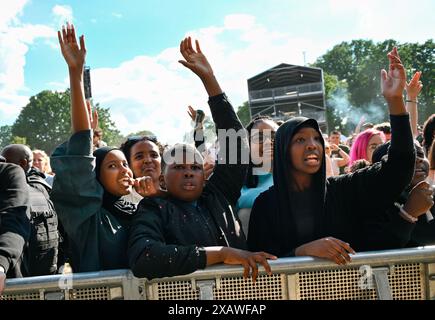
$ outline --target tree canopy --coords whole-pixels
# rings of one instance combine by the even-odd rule
[[[337,128],[345,132],[353,129],[348,126],[351,122],[355,123],[362,114],[367,115],[367,121],[387,121],[388,110],[380,93],[380,69],[388,69],[388,60],[386,55],[394,46],[398,47],[399,53],[408,72],[408,80],[417,71],[422,71],[422,77],[423,89],[419,98],[419,118],[421,123],[433,112],[435,104],[434,98],[435,94],[435,43],[431,39],[422,44],[414,43],[399,44],[394,40],[386,40],[377,44],[370,40],[354,40],[350,42],[343,42],[335,46],[325,54],[317,59],[313,66],[321,68],[325,71],[325,86],[327,97],[327,112],[329,129]],[[353,114],[353,121],[345,122]]]
[[[62,92],[43,91],[36,95],[31,97],[29,103],[24,107],[11,129],[11,136],[16,137],[25,138],[26,143],[32,148],[36,148],[41,149],[51,154],[55,147],[68,139],[71,134],[70,95],[69,90]],[[111,119],[109,109],[100,107],[97,103],[97,108],[99,115],[99,125],[104,133],[104,141],[109,145],[117,145],[118,140],[122,140],[122,137]]]

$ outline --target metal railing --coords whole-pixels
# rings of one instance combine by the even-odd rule
[[[435,300],[435,246],[418,248],[360,253],[354,256],[351,263],[345,266],[339,266],[328,261],[308,257],[286,258],[270,261],[273,275],[266,275],[262,266],[256,284],[250,279],[242,279],[243,269],[237,266],[218,265],[186,275],[152,280],[134,278],[130,270],[117,270],[89,273],[49,276],[7,280],[2,300],[112,300],[116,299],[135,300],[229,300],[323,300],[356,299]]]

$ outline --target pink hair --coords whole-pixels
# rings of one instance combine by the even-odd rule
[[[384,143],[386,141],[384,133],[378,130],[374,129],[367,129],[359,134],[352,145],[350,152],[350,162],[349,166],[353,164],[356,160],[363,159],[368,160],[371,164],[371,159],[367,159],[367,150],[368,144],[371,138],[375,135],[379,135]]]

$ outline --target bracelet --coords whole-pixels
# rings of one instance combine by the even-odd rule
[[[405,102],[408,103],[408,102],[412,103],[416,103],[417,105],[418,101],[419,100],[414,100],[406,99]]]
[[[399,213],[401,216],[403,218],[409,222],[412,223],[416,223],[418,220],[418,218],[416,218],[410,215],[403,209],[403,205],[400,204],[396,202],[393,204],[400,210]]]

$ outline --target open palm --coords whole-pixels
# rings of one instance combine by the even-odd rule
[[[180,51],[185,60],[186,61],[180,60],[179,62],[191,70],[201,78],[202,78],[208,75],[213,75],[213,71],[207,59],[201,50],[198,40],[195,41],[196,45],[196,49],[197,50],[193,49],[191,38],[187,36],[180,44]]]
[[[388,55],[389,61],[390,62],[389,67],[388,74],[386,70],[382,70],[381,75],[381,83],[382,93],[386,99],[394,98],[403,97],[403,92],[405,88],[406,82],[406,72],[404,67],[397,52],[396,46]]]
[[[58,31],[58,36],[59,42],[61,49],[62,54],[70,69],[82,69],[84,65],[85,61],[86,53],[86,49],[84,40],[84,36],[80,36],[80,47],[78,44],[76,38],[75,30],[73,25],[68,24],[66,27],[62,26],[62,32]]]

